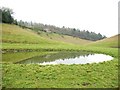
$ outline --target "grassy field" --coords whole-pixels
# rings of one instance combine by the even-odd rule
[[[72,37],[70,36],[62,35],[51,33],[49,33],[41,32],[41,34],[37,34],[37,33],[29,29],[23,29],[18,26],[14,25],[4,24],[2,26],[3,30],[1,31],[3,32],[2,39],[3,43],[2,44],[2,48],[5,52],[6,49],[7,51],[12,50],[25,50],[29,49],[34,50],[54,50],[52,49],[57,50],[68,50],[75,49],[75,50],[79,47],[85,44],[91,43],[93,41],[85,40],[81,39]]]
[[[35,65],[13,65],[11,64],[3,65],[4,70],[3,73],[4,78],[3,79],[3,86],[9,88],[47,88],[103,88],[108,87],[106,88],[118,87],[118,65],[115,59],[112,61],[98,64],[94,64],[78,65],[49,65],[45,66]]]
[[[70,36],[56,34],[54,33],[46,33],[41,31],[41,32],[42,33],[38,34],[35,32],[29,29],[24,28],[26,29],[24,29],[19,27],[20,26],[6,24],[2,24],[2,30],[3,28],[2,33],[3,33],[2,40],[2,41],[6,43],[21,43],[36,44],[45,44],[43,43],[48,44],[52,44],[50,43],[54,44],[56,43],[58,44],[63,42],[64,43],[68,42],[66,43],[79,44],[84,44],[92,42],[93,41],[85,40],[81,39]]]
[[[119,47],[120,49],[120,43],[119,45],[118,40],[120,40],[120,34],[118,35],[116,35],[112,37],[101,40],[94,42],[89,44],[89,47],[91,45],[92,46],[103,47],[107,47],[118,48]]]
[[[83,43],[82,39],[80,39],[72,43],[72,39],[73,41],[77,38],[75,38],[68,36],[63,36],[67,38],[72,38],[71,41],[65,41],[59,38],[59,37],[64,37],[62,36],[55,34],[49,34],[49,37],[47,37],[44,32],[40,35],[38,35],[34,32],[28,29],[26,30],[19,28],[18,26],[3,24],[3,42],[2,46],[3,52],[5,51],[20,50],[22,51],[37,50],[42,52],[39,55],[50,53],[52,52],[45,52],[48,51],[55,51],[52,53],[56,53],[60,51],[64,51],[66,50],[70,52],[74,51],[72,50],[79,51],[89,51],[97,53],[102,53],[113,56],[115,58],[112,60],[107,62],[103,62],[98,64],[94,63],[92,64],[78,65],[72,64],[74,65],[47,65],[45,66],[33,64],[34,65],[29,65],[5,63],[3,65],[3,72],[2,70],[3,76],[3,87],[10,88],[114,88],[118,87],[118,57],[120,57],[118,54],[117,41],[116,36],[99,41],[95,42],[87,41],[87,43],[86,44],[86,39]],[[22,60],[21,58],[22,58],[26,57],[23,55],[25,52],[21,52],[22,57],[18,56],[19,59]],[[32,57],[32,53],[28,54],[25,55],[28,57]],[[17,60],[10,58],[11,61],[14,62]],[[55,37],[60,39],[58,43],[58,39],[53,39],[53,37],[55,38]],[[35,55],[38,55],[38,53],[35,53]],[[52,37],[52,39],[49,38]],[[4,59],[5,61],[5,56]]]
[[[12,88],[36,88],[65,88],[63,87],[70,88],[103,88],[108,87],[106,88],[118,87],[118,55],[117,50],[113,49],[112,53],[109,48],[108,49],[101,51],[107,54],[112,55],[114,58],[114,60],[97,64],[93,63],[95,64],[77,65],[48,65],[44,66],[38,65],[34,65],[10,64],[3,64],[3,87]],[[91,50],[98,53],[98,48],[97,51],[94,49]],[[101,50],[100,47],[99,50]]]
[[[56,41],[67,42],[65,43],[70,43],[78,45],[83,45],[93,42],[93,41],[81,39],[79,38],[70,36],[57,34],[53,33],[49,33],[41,32],[41,34],[39,34],[40,36],[51,40],[51,39]]]

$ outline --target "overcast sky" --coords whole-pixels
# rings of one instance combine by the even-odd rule
[[[57,26],[62,27],[62,26],[74,28],[78,28],[81,30],[87,30],[92,31],[97,33],[101,32],[100,33],[107,36],[108,37],[118,34],[118,1],[120,0],[0,0],[0,6],[8,7],[14,10],[14,18],[15,18],[19,20],[28,21],[39,22],[44,24],[48,24]]]

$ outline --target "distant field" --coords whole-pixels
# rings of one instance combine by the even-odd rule
[[[90,46],[104,47],[108,47],[117,48],[119,47],[120,49],[120,44],[118,44],[118,40],[120,40],[120,34],[118,35],[116,35],[112,37],[101,40],[88,44]]]
[[[70,43],[78,45],[82,45],[87,44],[93,42],[93,41],[82,39],[79,38],[66,35],[62,35],[53,33],[49,33],[41,32],[41,34],[39,34],[40,36],[51,40],[59,41],[63,42]]]

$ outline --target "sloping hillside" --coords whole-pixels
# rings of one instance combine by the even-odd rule
[[[116,35],[109,38],[103,39],[103,40],[100,40],[87,45],[97,46],[97,47],[113,47],[113,48],[117,48],[120,47],[120,44],[118,45],[118,40],[120,40],[120,34],[119,35]],[[119,38],[119,39],[118,39]]]
[[[42,37],[46,38],[50,40],[53,40],[63,42],[70,43],[74,44],[81,45],[87,44],[93,42],[93,41],[81,39],[79,38],[66,35],[59,34],[51,33],[41,32],[38,34]]]
[[[33,44],[48,43],[55,43],[51,40],[48,40],[44,38],[41,37],[29,29],[23,29],[18,26],[14,25],[4,24],[2,24],[2,39],[3,43],[28,43]]]
[[[2,34],[3,32],[2,41],[5,43],[29,43],[34,44],[49,43],[57,43],[55,42],[59,43],[57,42],[62,43],[62,42],[76,44],[82,45],[85,44],[92,42],[92,41],[81,39],[65,35],[61,35],[53,33],[41,32],[39,34],[29,29],[24,28],[24,29],[20,27],[15,25],[3,24],[2,26],[3,30]]]

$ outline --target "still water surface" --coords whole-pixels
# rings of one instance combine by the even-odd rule
[[[18,62],[16,63],[23,64],[36,64],[45,65],[49,65],[53,64],[51,65],[62,64],[68,64],[66,65],[75,64],[82,64],[93,63],[97,63],[111,60],[114,58],[108,55],[102,54],[87,53],[80,53],[82,52],[77,53],[73,52],[75,53],[65,53],[51,54],[42,56],[38,56],[27,59],[20,62]]]
[[[76,58],[72,58],[66,59],[68,58],[64,59],[59,59],[54,61],[48,62],[44,62],[39,64],[45,65],[50,64],[55,64],[53,65],[58,64],[82,64],[93,63],[97,63],[110,60],[114,59],[110,56],[102,54],[94,54],[92,55],[84,56],[74,57]]]

